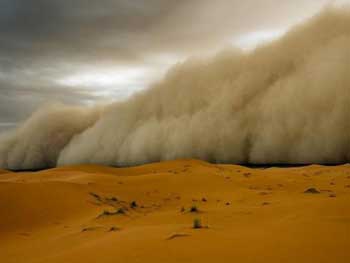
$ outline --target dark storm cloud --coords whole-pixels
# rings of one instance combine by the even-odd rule
[[[175,1],[161,1],[157,0],[145,1],[114,1],[110,0],[98,1],[77,0],[73,1],[51,0],[6,0],[1,3],[0,23],[1,39],[0,47],[4,57],[11,58],[15,57],[23,62],[34,57],[42,59],[49,58],[64,59],[68,57],[81,58],[105,58],[114,57],[131,59],[139,55],[129,51],[128,43],[139,38],[138,36],[158,22],[171,10],[175,10]],[[178,5],[186,1],[176,1]]]
[[[71,89],[58,85],[54,85],[51,83],[33,83],[25,85],[4,81],[0,81],[0,123],[6,124],[20,121],[26,118],[41,105],[51,103],[62,102],[75,105],[87,103],[97,99],[94,95],[90,94],[87,90],[80,88]]]
[[[286,23],[289,19],[284,15],[289,14],[292,21],[296,15],[301,16],[306,13],[299,5],[307,9],[311,7],[318,6],[320,1],[303,1],[299,0],[291,2],[270,0],[262,1],[251,0],[245,1],[231,1],[219,0],[215,2],[204,0],[182,0],[178,1],[168,0],[101,0],[97,1],[85,0],[66,1],[62,0],[2,0],[0,6],[0,47],[2,60],[8,63],[13,63],[13,58],[22,62],[30,63],[33,58],[45,61],[55,58],[55,60],[75,59],[91,61],[95,59],[127,61],[132,60],[138,61],[150,53],[185,51],[200,47],[205,47],[216,44],[219,39],[230,37],[232,34],[270,25],[279,22]]]
[[[58,100],[70,103],[90,101],[95,100],[95,96],[89,90],[75,87],[67,87],[57,84],[57,80],[80,70],[82,66],[88,65],[96,68],[114,65],[155,67],[155,59],[162,56],[183,57],[199,52],[214,49],[238,35],[253,31],[274,28],[283,28],[315,12],[329,0],[299,0],[291,1],[269,0],[248,0],[244,1],[232,0],[103,0],[0,0],[0,122],[14,122],[25,117],[40,104]],[[118,94],[119,90],[112,94]]]

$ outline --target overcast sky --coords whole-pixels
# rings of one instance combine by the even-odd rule
[[[7,129],[25,118],[40,105],[56,101],[73,104],[92,104],[98,101],[123,99],[138,90],[145,88],[149,82],[156,80],[173,64],[189,56],[211,52],[228,45],[235,45],[248,49],[260,42],[268,40],[282,34],[292,25],[314,14],[327,4],[338,1],[322,0],[205,0],[26,0],[0,0],[0,131]]]

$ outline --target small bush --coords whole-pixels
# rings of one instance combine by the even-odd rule
[[[125,210],[123,208],[119,208],[116,212],[116,214],[125,214]]]
[[[107,210],[104,210],[102,214],[102,215],[109,216],[114,214],[114,212],[111,212]]]
[[[125,214],[125,210],[124,208],[120,208],[115,211],[111,211],[105,210],[96,218],[106,217],[104,216],[109,216],[120,215]]]
[[[88,193],[98,201],[101,201],[101,196],[93,192]]]
[[[201,220],[199,218],[195,218],[193,221],[193,227],[194,229],[198,229],[202,228]]]
[[[199,210],[197,206],[195,205],[194,205],[190,208],[190,212],[193,213],[199,212]]]
[[[120,230],[120,228],[116,227],[112,226],[114,227],[110,227],[108,231],[110,232],[114,232]]]
[[[138,207],[137,203],[135,202],[137,201],[133,201],[130,203],[130,207],[134,209],[134,208]]]
[[[320,190],[319,192],[316,188],[308,188],[308,189],[304,191],[304,193],[309,194],[320,194]]]

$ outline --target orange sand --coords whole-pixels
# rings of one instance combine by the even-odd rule
[[[10,172],[6,170],[0,169],[0,174],[9,173],[10,173]]]
[[[181,160],[121,169],[96,166],[80,166],[60,168],[32,173],[8,173],[0,171],[0,263],[63,262],[124,262],[240,262],[308,262],[350,262],[350,165],[334,167],[312,166],[300,168],[251,169],[233,165],[215,165],[193,160]],[[204,227],[200,229],[192,229],[192,221],[198,217]],[[303,193],[307,188],[315,187],[320,194]],[[192,205],[196,205],[200,212],[188,212]],[[125,214],[112,214],[122,207]],[[130,208],[131,201],[136,201],[137,207]],[[103,216],[104,209],[112,213]]]

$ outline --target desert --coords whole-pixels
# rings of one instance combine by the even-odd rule
[[[216,165],[196,160],[177,160],[127,168],[115,168],[91,165],[65,167],[37,172],[7,173],[3,171],[0,176],[0,246],[1,262],[193,262],[339,262],[350,261],[349,240],[349,228],[350,212],[348,208],[350,195],[350,165],[322,166],[317,165],[289,168],[248,168],[236,165]],[[193,228],[196,220],[200,220],[198,228]]]
[[[136,0],[0,0],[0,263],[221,263],[226,262],[249,263],[350,263],[350,0],[229,0]]]

